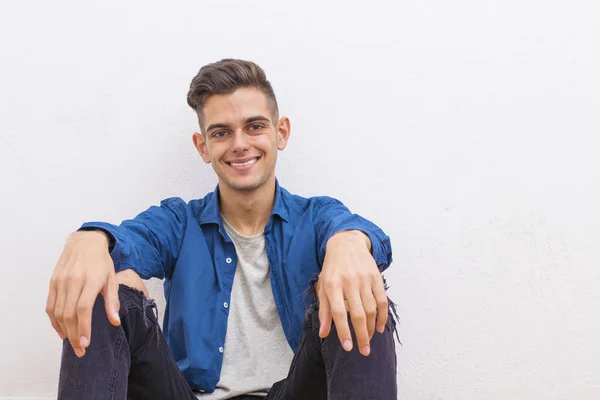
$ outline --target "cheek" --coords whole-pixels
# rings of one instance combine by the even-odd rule
[[[225,153],[226,151],[224,146],[220,143],[216,144],[212,144],[208,150],[209,157],[213,160],[217,160],[221,158]]]
[[[272,153],[272,152],[277,150],[277,148],[278,144],[276,139],[275,138],[271,138],[266,135],[265,136],[260,138],[260,140],[256,143],[255,147],[257,147],[270,156],[270,155],[272,155],[267,153]]]

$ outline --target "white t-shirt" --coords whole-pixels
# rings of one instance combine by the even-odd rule
[[[220,378],[214,393],[197,393],[197,399],[208,400],[220,400],[242,395],[250,395],[265,396],[275,382],[286,379],[294,354],[285,337],[274,299],[270,279],[270,269],[266,253],[265,238],[263,233],[252,236],[244,236],[235,231],[227,221],[223,219],[224,228],[233,241],[238,259],[232,290],[221,373]]]

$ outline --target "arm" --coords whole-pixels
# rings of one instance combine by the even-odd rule
[[[85,354],[85,349],[89,346],[91,334],[91,311],[99,293],[103,295],[109,320],[117,327],[120,323],[119,316],[118,283],[124,283],[137,288],[139,276],[146,278],[169,276],[178,255],[185,229],[186,211],[182,199],[169,199],[162,202],[160,207],[152,207],[130,220],[125,221],[119,226],[103,223],[85,223],[79,231],[70,235],[52,276],[46,307],[46,311],[54,328],[62,339],[68,338],[79,358]],[[121,271],[117,278],[114,271]]]
[[[111,244],[109,248],[111,257],[117,272],[129,269],[133,270],[145,280],[154,277],[162,279],[171,275],[180,250],[187,222],[187,214],[183,200],[176,198],[171,198],[162,201],[160,206],[153,206],[138,215],[133,219],[124,221],[118,226],[103,222],[90,222],[83,224],[80,230],[100,230],[107,233]]]
[[[338,200],[330,198],[324,198],[323,203],[316,213],[315,218],[315,227],[317,235],[319,254],[319,262],[322,267],[323,265],[326,253],[326,246],[330,238],[334,235],[339,232],[355,230],[361,232],[367,236],[369,250],[379,269],[382,272],[388,268],[392,261],[392,251],[390,239],[379,227],[370,221],[356,214],[354,214]]]
[[[331,199],[317,211],[315,222],[319,251],[319,258],[322,268],[317,287],[317,294],[320,303],[319,318],[321,323],[320,336],[324,338],[330,333],[332,318],[335,323],[339,339],[345,350],[350,351],[353,346],[347,315],[349,310],[361,354],[366,355],[370,354],[369,342],[374,333],[376,321],[378,332],[383,332],[387,321],[388,311],[388,303],[381,272],[389,266],[392,260],[390,238],[374,224],[357,215],[353,214],[337,200]]]

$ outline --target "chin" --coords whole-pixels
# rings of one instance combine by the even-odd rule
[[[234,179],[230,180],[226,180],[226,182],[232,189],[240,191],[251,191],[256,189],[260,187],[264,182],[258,179],[247,180],[245,179]]]
[[[230,187],[235,190],[240,191],[252,191],[257,189],[261,187],[269,181],[268,177],[260,176],[262,177],[244,177],[240,179],[239,177],[232,179],[224,179],[223,181]]]

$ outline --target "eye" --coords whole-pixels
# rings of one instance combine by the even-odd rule
[[[249,126],[249,130],[252,131],[257,131],[263,128],[263,125],[259,124],[253,124]]]
[[[223,130],[218,130],[220,131],[216,131],[211,134],[211,137],[215,138],[219,138],[224,136],[227,132]]]

